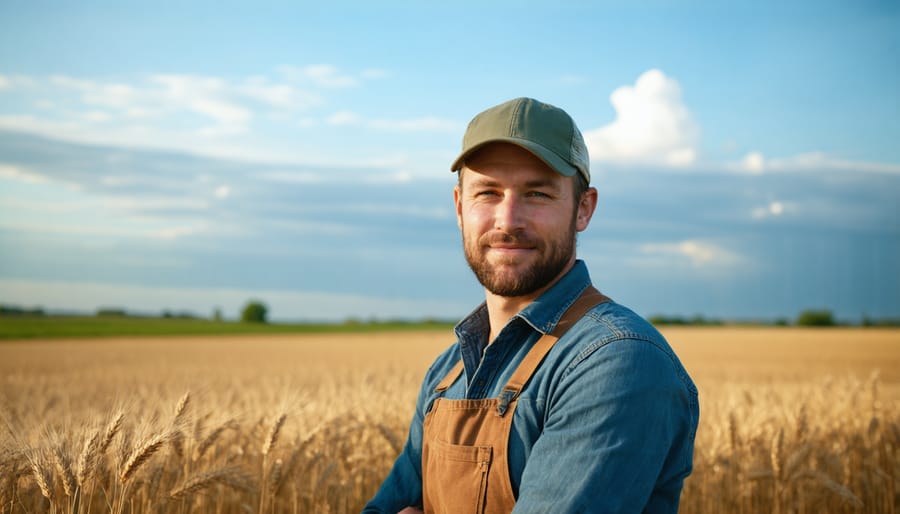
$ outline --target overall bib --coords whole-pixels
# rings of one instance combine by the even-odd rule
[[[511,512],[516,502],[511,485],[507,455],[510,430],[518,395],[557,340],[589,310],[609,299],[592,287],[588,287],[574,304],[565,312],[552,333],[542,336],[527,354],[497,398],[469,400],[436,399],[423,424],[422,474],[424,514],[498,514]],[[463,364],[461,360],[450,371],[434,391],[443,393],[462,374]]]

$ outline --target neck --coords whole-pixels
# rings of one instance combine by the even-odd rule
[[[573,257],[571,262],[550,282],[541,288],[524,296],[510,297],[496,295],[485,289],[486,304],[489,316],[490,324],[490,332],[488,340],[489,344],[493,342],[496,337],[509,321],[513,317],[526,307],[552,286],[573,267],[575,261]]]

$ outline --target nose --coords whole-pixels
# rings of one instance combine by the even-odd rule
[[[495,229],[508,233],[513,233],[523,229],[525,225],[526,215],[524,211],[524,206],[520,199],[515,195],[511,194],[506,194],[501,201],[495,205],[495,210],[494,221]]]

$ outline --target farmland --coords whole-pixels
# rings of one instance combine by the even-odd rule
[[[449,329],[368,332],[70,339],[38,339],[0,342],[0,512],[42,512],[120,513],[357,512],[378,486],[402,445],[420,379],[432,358],[452,341]],[[812,329],[757,327],[674,327],[663,330],[700,388],[701,421],[696,444],[694,473],[685,484],[681,513],[780,513],[848,512],[893,513],[900,506],[900,331],[889,329]]]

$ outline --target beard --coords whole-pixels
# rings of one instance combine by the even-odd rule
[[[503,297],[517,297],[526,296],[536,292],[548,285],[559,276],[575,255],[576,237],[575,216],[567,231],[550,240],[543,240],[520,233],[512,234],[490,232],[476,238],[467,238],[464,226],[462,231],[464,252],[468,265],[484,288],[495,295]],[[495,243],[515,244],[536,249],[536,259],[519,272],[515,268],[517,258],[489,261],[487,254],[490,245]]]

